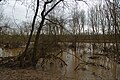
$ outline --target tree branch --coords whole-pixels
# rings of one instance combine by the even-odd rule
[[[45,13],[44,18],[47,14],[48,16],[48,13],[54,9],[61,1],[62,1],[64,0],[59,0],[56,4],[53,5],[55,6],[53,6]]]

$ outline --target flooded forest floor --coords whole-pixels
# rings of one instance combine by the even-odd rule
[[[55,46],[54,44],[55,48],[51,47],[49,48],[43,47],[44,51],[49,52],[46,54],[51,55],[51,57],[47,59],[40,59],[38,62],[36,70],[33,70],[35,69],[29,67],[29,68],[24,69],[18,68],[10,68],[0,67],[0,80],[119,80],[120,78],[120,59],[118,55],[119,54],[114,53],[114,44],[106,44],[106,47],[104,47],[104,44],[93,44],[95,43],[87,44],[89,43],[82,44],[84,43],[73,45],[73,43],[60,43]],[[1,47],[0,52],[1,56],[6,57],[11,56],[15,56],[19,54],[22,49],[21,48],[11,49],[2,49]],[[58,58],[52,57],[52,55],[56,55],[58,53],[60,54],[56,57]],[[60,61],[63,60],[66,64],[66,65],[62,62]],[[44,65],[43,63],[44,60]],[[118,51],[117,53],[119,53]],[[59,53],[60,52],[62,53]]]

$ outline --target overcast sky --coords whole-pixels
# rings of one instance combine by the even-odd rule
[[[28,5],[30,5],[30,4],[31,3],[27,2],[31,0],[26,0],[26,4],[29,4],[27,5],[26,6],[25,8],[25,4],[24,6],[21,2],[17,1],[19,2],[15,2],[15,0],[8,0],[10,1],[3,6],[5,15],[8,17],[12,18],[13,19],[17,22],[26,21],[27,20],[31,20],[33,16],[33,14],[32,10],[29,9],[29,13],[28,11],[27,13]],[[89,4],[87,6],[84,2],[80,1],[78,2],[80,10],[81,9],[87,10],[90,6],[96,5],[94,4],[98,3],[100,3],[98,2],[102,0],[87,0],[85,1]],[[73,2],[69,0],[66,1],[70,4],[68,5],[73,5]],[[28,13],[29,15],[26,14]]]
[[[18,22],[25,21],[26,19],[26,17],[27,11],[25,6],[19,3],[14,1],[15,0],[12,0],[10,1],[3,6],[4,10],[4,14],[8,17],[9,17],[17,21]],[[31,14],[32,14],[32,13],[31,12]]]

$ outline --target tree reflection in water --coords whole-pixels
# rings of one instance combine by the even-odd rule
[[[63,75],[68,78],[72,80],[114,80],[118,79],[119,80],[120,78],[120,65],[113,61],[115,60],[113,59],[112,58],[108,56],[103,55],[102,56],[103,52],[101,52],[100,45],[96,45],[100,47],[94,50],[95,54],[92,54],[92,52],[93,50],[91,45],[89,44],[84,44],[84,46],[83,48],[80,44],[76,46],[78,46],[74,51],[72,48],[68,48],[64,51],[63,51],[62,55],[59,56],[66,62],[67,66],[64,66],[64,64],[60,62],[59,61],[59,60],[54,61],[54,59],[52,59],[46,60],[46,63],[44,65],[45,70],[48,71],[52,72],[57,73],[63,76]],[[16,55],[16,53],[20,52],[21,49],[11,49],[10,51],[10,49],[6,51],[7,56],[11,56],[11,54],[9,53],[13,52],[12,55]],[[3,51],[0,47],[0,54],[4,53],[3,52]],[[37,65],[41,67],[36,67],[38,68],[42,67],[40,66],[42,65]],[[42,61],[43,60],[39,61],[42,62]]]

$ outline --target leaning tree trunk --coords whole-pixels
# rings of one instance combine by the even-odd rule
[[[28,49],[28,47],[29,47],[32,36],[34,29],[36,18],[38,13],[39,7],[39,0],[37,0],[37,4],[35,13],[32,24],[32,28],[28,41],[26,45],[26,47],[23,53],[20,57],[20,65],[21,67],[25,65],[23,64],[25,59],[27,58],[25,57],[29,57],[27,55],[28,51],[27,53]],[[28,55],[29,55],[29,54],[28,53]]]
[[[39,0],[37,0],[37,5],[35,14],[33,20],[31,33],[27,44],[25,50],[22,55],[21,54],[18,58],[19,61],[20,59],[20,65],[21,67],[32,66],[35,68],[37,63],[37,62],[42,55],[40,54],[42,53],[38,53],[38,45],[40,33],[42,28],[45,21],[45,17],[49,14],[47,13],[51,13],[49,12],[51,11],[62,1],[64,0],[60,0],[54,4],[51,8],[46,11],[46,9],[47,5],[53,2],[55,0],[52,0],[44,2],[43,11],[42,9],[41,16],[41,22],[40,22],[38,30],[36,35],[35,38],[34,44],[32,49],[31,50],[29,49],[28,51],[28,49],[30,42],[34,29],[35,22],[39,8]]]
[[[27,44],[24,52],[23,53],[23,54],[17,56],[17,59],[15,56],[13,61],[13,58],[8,59],[8,61],[6,63],[2,64],[0,62],[0,66],[1,65],[7,64],[9,67],[9,65],[13,67],[18,66],[24,67],[28,67],[33,66],[33,68],[35,68],[38,60],[39,60],[40,57],[41,59],[42,53],[40,52],[44,51],[42,49],[39,53],[38,50],[38,44],[41,30],[45,21],[45,18],[58,4],[62,1],[64,0],[60,0],[55,3],[50,9],[46,10],[47,5],[53,2],[55,0],[52,0],[48,1],[48,0],[44,2],[43,11],[42,9],[41,16],[41,22],[40,22],[38,30],[36,35],[35,38],[34,44],[32,49],[30,49],[28,48],[30,43],[30,42],[34,29],[35,22],[39,8],[39,0],[37,0],[37,5],[35,14],[33,20],[31,33]]]
[[[37,32],[35,39],[33,51],[32,60],[32,64],[33,68],[35,68],[37,63],[37,62],[42,55],[40,54],[42,53],[38,53],[38,48],[37,50],[38,46],[39,38],[41,30],[43,26],[45,19],[45,18],[57,5],[62,1],[64,0],[60,0],[54,4],[51,8],[46,11],[46,8],[48,4],[53,2],[55,0],[50,0],[52,1],[48,1],[44,3],[44,5],[43,9],[41,13],[41,18],[42,18]]]

